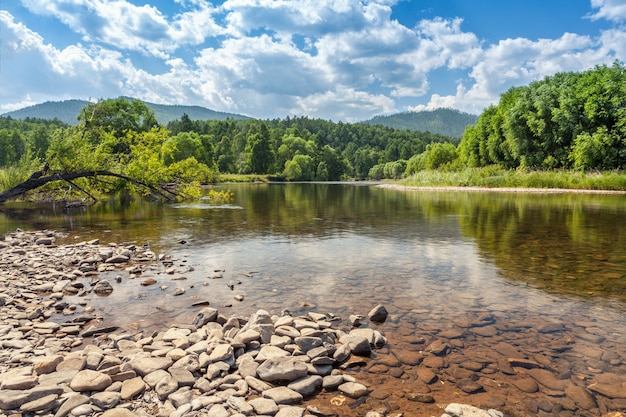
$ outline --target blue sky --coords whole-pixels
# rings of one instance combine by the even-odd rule
[[[111,98],[130,96],[154,103],[196,105],[265,119],[307,115],[311,117],[351,122],[368,119],[376,115],[447,107],[478,114],[512,86],[521,86],[558,72],[586,70],[600,64],[626,61],[626,0],[231,0],[210,2],[203,0],[14,0],[0,3],[0,113],[47,101]]]

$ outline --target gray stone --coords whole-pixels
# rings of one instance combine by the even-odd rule
[[[371,347],[369,341],[365,338],[361,336],[348,334],[340,338],[340,343],[343,345],[348,345],[350,348],[352,353],[356,355],[363,356],[368,356],[371,352]]]
[[[285,357],[290,356],[289,352],[276,346],[268,345],[263,345],[254,360],[258,362],[263,362],[270,359],[281,357]]]
[[[246,376],[245,379],[249,386],[251,388],[257,392],[261,393],[262,392],[272,388],[272,386],[263,381],[260,380],[252,376]]]
[[[291,382],[287,387],[299,393],[305,397],[310,395],[317,391],[322,385],[322,377],[318,375],[309,375]]]
[[[305,353],[309,351],[314,348],[322,346],[322,339],[318,337],[306,337],[295,337],[294,341],[300,348]]]
[[[307,368],[306,364],[290,357],[281,357],[277,358],[269,359],[262,363],[257,370],[258,377],[263,380],[268,382],[279,381],[292,381],[307,375]]]
[[[231,396],[227,398],[226,403],[228,406],[240,413],[246,415],[251,415],[255,412],[253,406],[247,403],[244,398],[236,396]]]
[[[248,403],[253,407],[254,411],[257,415],[275,415],[278,411],[278,406],[274,400],[267,398],[256,398],[249,401]]]
[[[352,398],[359,398],[368,394],[369,391],[367,387],[359,383],[353,382],[345,382],[338,387],[339,391],[348,396]]]
[[[200,311],[194,319],[192,323],[196,328],[202,327],[208,323],[217,321],[218,315],[218,310],[210,307],[206,307]]]
[[[469,405],[454,403],[452,403],[445,407],[445,412],[451,417],[492,417],[492,415],[485,411],[473,406]]]
[[[373,322],[377,322],[381,323],[385,321],[388,317],[388,313],[386,309],[383,305],[376,305],[368,314],[368,318]]]
[[[230,417],[230,414],[223,405],[219,404],[214,404],[209,410],[208,415],[212,417]]]
[[[170,394],[168,398],[171,402],[177,409],[184,405],[192,403],[193,394],[189,387],[184,387]]]
[[[151,388],[154,388],[159,381],[170,375],[166,370],[160,369],[159,369],[144,376],[143,378],[144,382],[148,384]]]
[[[288,407],[282,407],[275,416],[276,417],[303,417],[306,410],[304,408],[298,407],[286,406]]]
[[[209,360],[212,362],[218,362],[223,361],[228,363],[234,361],[234,351],[231,345],[227,344],[218,344],[209,355]]]
[[[283,386],[279,386],[265,391],[263,391],[262,395],[264,398],[268,398],[276,402],[276,404],[290,404],[299,403],[303,401],[303,396],[297,392]]]

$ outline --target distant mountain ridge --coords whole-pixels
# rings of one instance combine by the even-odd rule
[[[50,120],[55,118],[70,125],[74,125],[78,124],[77,118],[81,110],[91,102],[84,100],[73,99],[55,102],[50,101],[2,114],[1,116],[21,120],[28,118],[37,118]],[[175,105],[166,105],[144,102],[148,107],[152,109],[158,122],[165,125],[171,121],[179,119],[186,113],[191,120],[224,120],[228,119],[239,120],[252,119],[243,115],[216,111],[199,106]],[[125,97],[121,97],[130,100],[134,98]]]
[[[406,112],[382,116],[377,116],[371,119],[361,122],[372,125],[381,125],[399,130],[426,131],[456,138],[461,138],[466,127],[476,123],[479,116],[452,109],[437,109],[432,111]]]

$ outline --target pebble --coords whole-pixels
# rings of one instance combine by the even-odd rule
[[[331,314],[313,312],[311,304],[302,305],[310,311],[301,316],[272,316],[263,309],[250,316],[227,319],[205,301],[196,306],[202,308],[189,325],[170,326],[152,334],[141,334],[102,323],[86,297],[91,293],[106,296],[115,290],[117,284],[139,276],[155,263],[167,265],[166,274],[176,274],[176,269],[165,255],[156,255],[146,247],[113,243],[103,246],[97,239],[65,245],[53,244],[64,235],[54,231],[18,232],[6,235],[0,243],[0,270],[5,285],[0,294],[0,416],[34,413],[56,417],[98,415],[105,417],[125,417],[153,415],[178,417],[195,412],[213,416],[247,415],[302,416],[306,413],[317,416],[334,414],[323,407],[306,409],[298,405],[322,391],[331,393],[330,405],[345,407],[340,415],[353,415],[351,408],[365,403],[373,389],[345,371],[368,364],[381,348],[386,362],[367,367],[382,377],[404,377],[402,367],[421,367],[424,356],[441,359],[457,347],[448,341],[459,338],[458,333],[450,332],[429,343],[429,352],[420,351],[425,341],[421,335],[406,334],[412,348],[401,348],[387,341],[382,331],[389,323],[389,313],[383,304],[376,305],[366,316],[354,314],[343,329],[334,326],[342,320]],[[576,388],[564,383],[553,373],[530,376],[548,389],[560,388],[576,407],[595,409],[594,393],[608,394],[619,400],[619,394],[610,390],[606,381],[598,380],[593,389]],[[419,382],[423,387],[436,382],[446,363],[430,360],[431,369],[425,366]],[[475,333],[493,333],[495,317],[477,320],[480,326],[469,327]],[[571,331],[557,324],[542,326],[542,335],[549,337]],[[430,405],[437,394],[418,391],[409,398]],[[157,283],[157,278],[145,276],[135,284],[148,287]],[[388,398],[401,393],[379,391],[377,397]],[[387,411],[373,410],[371,415],[386,415]],[[480,365],[466,364],[479,373]],[[185,293],[181,286],[172,295]],[[466,388],[471,386],[465,381],[458,389]],[[619,363],[619,356],[606,359]],[[100,272],[107,272],[107,279],[100,276]],[[24,261],[36,257],[36,262]],[[535,370],[550,372],[542,367]]]

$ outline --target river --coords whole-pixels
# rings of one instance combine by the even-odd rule
[[[108,323],[147,331],[166,324],[190,322],[199,309],[194,303],[208,302],[225,314],[247,315],[261,308],[278,315],[284,308],[297,315],[310,311],[331,312],[346,319],[350,314],[365,314],[377,304],[384,304],[391,315],[384,324],[375,326],[387,336],[389,343],[362,366],[349,370],[377,387],[370,401],[409,415],[435,415],[439,405],[457,401],[501,409],[519,415],[601,415],[605,412],[626,409],[626,256],[626,199],[620,195],[542,194],[390,190],[367,183],[222,184],[235,194],[231,202],[204,201],[164,204],[133,198],[112,199],[84,209],[69,211],[44,205],[8,204],[0,210],[0,233],[21,229],[53,229],[67,232],[67,243],[97,238],[102,242],[144,244],[172,259],[171,270],[156,266],[152,273],[160,285],[142,288],[134,277],[122,275],[111,296],[89,300]],[[434,342],[445,345],[444,352],[435,356],[426,353]],[[423,370],[429,370],[436,379],[427,381]],[[174,296],[174,289],[185,289],[184,295]],[[408,406],[420,412],[407,414]]]

